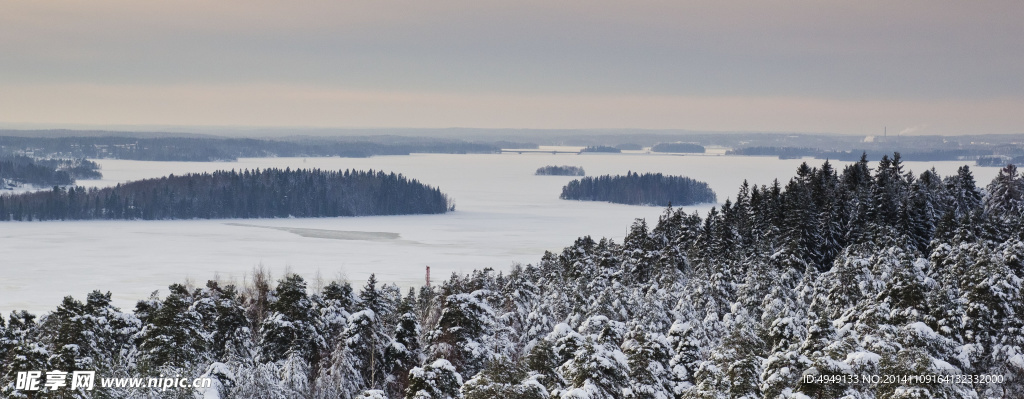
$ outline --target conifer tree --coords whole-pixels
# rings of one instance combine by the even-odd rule
[[[347,348],[352,364],[360,374],[365,385],[369,389],[383,389],[387,380],[385,372],[387,366],[385,354],[386,346],[390,340],[384,330],[382,325],[371,308],[352,314],[348,327],[345,332],[344,344]]]
[[[401,314],[391,340],[384,350],[384,371],[387,381],[385,391],[392,396],[399,396],[404,390],[408,383],[408,374],[411,369],[421,364],[423,359],[422,349],[419,340],[421,330],[418,319],[415,314],[415,306],[416,300],[414,292],[410,287],[408,295],[400,304],[396,311]]]
[[[629,389],[624,397],[652,399],[672,397],[677,384],[671,371],[669,364],[673,356],[672,349],[666,337],[658,333],[647,331],[638,325],[634,325],[622,345],[622,349],[627,358],[629,370]]]
[[[463,384],[462,377],[451,363],[444,359],[437,359],[428,365],[411,369],[409,377],[410,384],[406,391],[406,399],[462,399],[460,389]]]
[[[206,355],[209,348],[208,334],[204,331],[202,318],[192,307],[195,293],[188,290],[184,285],[174,284],[169,287],[169,294],[160,302],[154,295],[149,301],[140,301],[135,308],[142,324],[139,346],[139,360],[143,367],[155,369],[166,367],[176,370],[189,370],[207,361]]]
[[[629,371],[628,360],[618,347],[610,343],[604,343],[592,336],[587,336],[580,347],[573,355],[572,359],[561,366],[560,371],[564,375],[568,385],[565,390],[559,392],[559,398],[565,398],[609,399],[621,397],[629,384]]]
[[[426,335],[429,346],[427,350],[429,359],[445,359],[455,366],[457,370],[461,370],[460,374],[474,375],[484,367],[488,359],[493,353],[494,347],[490,345],[488,334],[494,331],[494,311],[482,298],[488,292],[481,290],[466,294],[456,294],[448,296],[445,301],[437,325]]]
[[[272,362],[285,359],[289,352],[294,352],[309,361],[315,362],[314,355],[327,345],[322,337],[317,334],[312,304],[306,292],[306,284],[302,277],[295,274],[289,274],[280,280],[273,294],[274,301],[270,303],[269,308],[271,312],[263,322],[261,327],[260,350],[261,360],[265,362]]]

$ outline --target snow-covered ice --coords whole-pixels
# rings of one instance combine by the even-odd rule
[[[53,310],[67,294],[81,299],[92,290],[112,291],[115,305],[130,310],[136,301],[171,284],[189,279],[199,285],[212,278],[238,282],[257,265],[263,264],[278,278],[288,269],[311,280],[319,272],[326,281],[342,275],[358,286],[373,272],[379,281],[407,286],[422,284],[425,266],[430,265],[434,281],[445,279],[452,273],[487,267],[505,270],[515,263],[536,263],[546,250],[559,251],[581,235],[606,236],[621,242],[634,217],[655,221],[663,208],[558,200],[563,185],[575,177],[532,175],[537,168],[547,165],[583,166],[588,175],[658,172],[682,175],[708,182],[721,201],[734,195],[744,178],[755,184],[770,184],[776,177],[784,184],[802,160],[780,160],[768,157],[692,156],[626,154],[470,154],[415,154],[364,158],[265,158],[206,163],[99,160],[105,179],[78,183],[87,186],[106,186],[139,179],[227,169],[279,168],[370,169],[401,173],[441,189],[456,201],[456,211],[449,214],[342,218],[143,221],[7,222],[0,224],[0,313],[23,308],[37,313]],[[934,165],[942,176],[952,175],[963,162],[906,163],[916,174]],[[972,168],[980,186],[989,183],[998,168]],[[710,204],[687,208],[706,212]],[[813,166],[821,165],[821,160],[806,160]]]

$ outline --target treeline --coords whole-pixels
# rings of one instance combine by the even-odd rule
[[[572,176],[584,176],[585,172],[582,167],[574,166],[557,166],[549,165],[537,169],[534,175],[549,175]]]
[[[548,252],[536,265],[515,266],[507,275],[484,269],[402,295],[394,285],[379,286],[373,278],[357,293],[342,281],[311,290],[302,278],[290,274],[275,282],[259,271],[239,287],[211,281],[204,289],[174,284],[164,296],[139,301],[132,313],[110,306],[110,295],[94,291],[83,301],[69,297],[53,312],[41,317],[14,311],[0,331],[0,394],[19,399],[36,393],[13,389],[15,370],[96,370],[98,376],[204,375],[215,379],[214,388],[205,392],[117,388],[81,393],[81,397],[364,398],[769,398],[1012,398],[1024,390],[1024,176],[1007,166],[984,190],[976,186],[967,166],[951,176],[905,171],[898,154],[870,168],[864,160],[837,171],[827,162],[815,169],[804,164],[787,184],[742,185],[736,197],[704,216],[669,207],[653,226],[637,219],[622,243],[582,237],[558,254]]]
[[[581,149],[580,153],[587,152],[610,153],[621,153],[621,149],[614,147],[598,145],[592,145]]]
[[[1024,155],[1012,156],[1014,157],[1003,155],[994,155],[992,156],[983,156],[978,158],[976,162],[976,166],[1003,167],[1014,163],[1014,165],[1024,163]]]
[[[823,151],[813,148],[791,147],[756,146],[754,147],[745,147],[728,150],[725,155],[761,156],[777,156],[781,158],[799,158],[805,156],[815,156]]]
[[[569,200],[605,201],[623,204],[668,206],[672,204],[679,205],[687,205],[716,202],[716,195],[707,184],[687,177],[647,173],[641,175],[634,172],[630,172],[623,176],[606,175],[597,177],[588,177],[571,181],[563,189],[559,198]]]
[[[455,140],[427,139],[407,139],[393,138],[392,142],[374,142],[370,140],[313,138],[286,140],[241,139],[188,137],[137,138],[133,137],[33,137],[0,136],[0,153],[13,154],[24,154],[29,153],[38,158],[82,158],[101,159],[105,158],[153,161],[232,161],[242,157],[366,157],[378,155],[407,155],[414,152],[423,153],[493,153],[501,150],[495,144],[473,143]]]
[[[631,143],[624,143],[613,146],[616,148],[623,151],[636,151],[643,150],[643,146],[639,144]]]
[[[701,145],[693,143],[660,143],[655,145],[650,149],[654,152],[677,153],[705,153],[705,147]]]
[[[72,175],[67,170],[59,170],[55,167],[35,160],[25,156],[0,156],[0,189],[12,188],[26,184],[40,186],[68,185],[74,182]]]
[[[857,162],[863,154],[876,159],[879,155],[891,151],[887,149],[876,149],[826,150],[816,148],[798,147],[754,146],[737,148],[727,151],[726,155],[763,156],[777,156],[781,159],[790,159],[808,156],[818,159],[826,159],[847,162]],[[899,151],[902,155],[903,159],[907,161],[918,161],[922,162],[960,160],[979,160],[979,166],[983,165],[980,159],[990,157],[996,149],[968,148],[944,149],[911,149],[907,148]],[[1004,166],[1006,163],[993,166]]]
[[[325,171],[317,169],[258,169],[239,171],[226,171],[142,180],[105,188],[55,187],[49,191],[0,196],[0,220],[30,221],[35,220],[133,219],[173,219],[321,217],[442,213],[455,209],[452,201],[439,190],[403,176],[381,171]]]

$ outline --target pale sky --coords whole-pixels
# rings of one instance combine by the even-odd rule
[[[106,0],[0,0],[0,127],[86,125],[101,127],[140,125],[307,127],[631,128],[730,131],[779,131],[875,134],[883,131],[928,134],[1024,133],[1024,1],[772,1],[527,1],[371,0],[364,1]]]

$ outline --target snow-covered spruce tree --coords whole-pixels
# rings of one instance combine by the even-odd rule
[[[310,298],[317,310],[315,325],[318,333],[324,340],[327,346],[323,349],[327,354],[319,356],[322,359],[328,357],[335,344],[341,341],[351,315],[350,312],[355,311],[356,296],[348,282],[342,283],[332,281],[322,289],[320,295],[314,295]]]
[[[8,354],[13,347],[16,343],[13,337],[13,333],[7,329],[6,325],[6,321],[0,316],[0,360],[6,360]],[[1,372],[5,370],[0,370]]]
[[[763,397],[771,399],[791,393],[799,378],[802,366],[799,350],[800,343],[804,340],[807,327],[805,324],[807,304],[802,301],[797,290],[801,277],[796,270],[807,269],[807,265],[799,258],[788,251],[782,250],[772,255],[765,274],[775,281],[767,294],[763,296],[761,305],[760,330],[767,349],[764,361],[761,366],[762,370],[759,389]]]
[[[944,179],[950,203],[950,210],[955,218],[959,218],[971,213],[981,205],[983,194],[976,184],[972,173],[967,165],[958,168],[957,176],[949,176]]]
[[[482,399],[499,398],[522,399],[546,399],[550,397],[546,388],[538,381],[538,374],[529,373],[525,366],[512,361],[506,358],[498,358],[491,362],[488,367],[466,382],[461,389],[462,395],[467,399]]]
[[[801,377],[809,375],[814,377],[847,375],[848,367],[842,362],[853,349],[853,343],[839,337],[830,319],[818,315],[814,320],[810,321],[806,337],[800,348],[800,362],[802,366]],[[838,398],[843,396],[849,388],[849,384],[841,383],[832,383],[819,381],[809,382],[801,378],[795,390],[800,393],[815,398]],[[818,310],[816,305],[813,310]],[[819,310],[816,314],[821,314]]]
[[[359,307],[362,309],[368,309],[372,311],[378,319],[383,320],[389,317],[393,313],[397,301],[393,297],[390,293],[384,290],[384,286],[377,288],[377,281],[375,274],[371,274],[365,285],[359,294],[360,302]],[[398,299],[402,299],[399,291]]]
[[[783,220],[783,234],[789,239],[795,242],[794,248],[798,251],[799,256],[806,262],[822,268],[823,260],[821,253],[820,246],[824,239],[821,233],[818,218],[820,212],[815,203],[810,180],[812,173],[804,162],[798,172],[798,177],[791,179],[783,193],[782,200],[783,211],[786,216]]]
[[[702,362],[707,359],[712,343],[699,317],[687,301],[681,300],[677,310],[681,317],[674,321],[668,332],[667,339],[673,350],[674,355],[668,364],[677,383],[674,393],[679,394],[695,382],[694,375]]]
[[[365,389],[366,385],[350,347],[342,341],[335,344],[334,348],[330,355],[321,360],[322,364],[315,382],[316,388],[315,398],[322,399],[350,399],[357,393]]]
[[[426,352],[429,359],[445,359],[464,375],[474,375],[486,366],[487,362],[494,352],[495,347],[490,335],[495,329],[494,310],[482,299],[489,291],[480,290],[470,293],[454,294],[446,297],[437,325],[427,333],[428,346]]]
[[[46,317],[42,328],[56,333],[51,345],[54,356],[50,361],[50,366],[63,371],[94,370],[108,375],[126,368],[127,357],[132,347],[131,338],[140,328],[138,319],[130,314],[125,314],[110,304],[111,294],[94,291],[89,294],[84,304],[67,296],[57,310]]]
[[[387,379],[385,392],[394,397],[400,396],[408,384],[408,374],[411,369],[421,364],[423,359],[422,349],[419,340],[421,329],[415,311],[416,297],[411,287],[408,294],[395,311],[401,314],[395,327],[393,337],[385,349],[383,362],[384,368],[384,375]]]
[[[368,389],[383,389],[387,380],[385,373],[385,349],[390,340],[382,324],[377,318],[373,310],[365,309],[351,315],[348,328],[345,332],[344,344],[348,349],[349,360],[360,374],[363,382]]]
[[[148,300],[138,302],[135,312],[142,324],[142,328],[138,335],[138,359],[140,371],[148,375],[174,375],[193,376],[202,372],[209,360],[210,335],[204,328],[204,321],[201,314],[192,306],[195,297],[199,295],[198,290],[191,292],[184,285],[174,284],[169,287],[168,295],[161,301],[156,297],[156,293]]]
[[[541,339],[535,343],[524,358],[524,366],[530,374],[530,377],[542,384],[549,392],[564,388],[565,384],[564,380],[558,372],[558,367],[562,364],[552,342],[546,339]]]
[[[460,389],[463,384],[462,377],[451,363],[444,359],[438,359],[425,366],[413,368],[410,372],[409,379],[410,383],[406,391],[405,399],[462,399]]]
[[[206,329],[212,333],[211,340],[212,355],[214,359],[226,360],[232,351],[241,352],[240,348],[251,344],[251,332],[248,321],[245,316],[245,311],[239,299],[235,286],[231,285],[221,286],[217,281],[209,281],[203,297],[199,301],[207,304],[205,307],[209,313],[203,318],[207,325]]]
[[[301,351],[299,347],[293,347],[278,364],[280,365],[278,369],[282,392],[285,398],[293,399],[307,398],[311,396],[312,391],[311,382],[313,377],[309,362]]]
[[[541,296],[542,289],[537,282],[540,278],[540,269],[530,265],[525,267],[515,264],[509,273],[505,284],[501,288],[498,296],[501,300],[499,321],[512,331],[512,343],[517,351],[521,351],[526,347],[534,343],[548,333],[554,325],[553,316],[548,305]]]
[[[15,389],[15,377],[17,371],[48,370],[48,360],[51,355],[49,350],[43,345],[37,341],[39,332],[35,316],[23,310],[17,312],[11,311],[3,337],[5,356],[0,364],[0,393],[9,398],[30,398],[29,394],[23,391]]]
[[[995,396],[1006,396],[1014,392],[1024,392],[1024,243],[1015,239],[999,245],[999,254],[1000,264],[1004,265],[1003,274],[992,281],[999,287],[999,294],[1005,302],[1009,304],[1014,316],[1006,319],[996,337],[993,352],[993,362],[987,373],[1003,376],[1004,382],[997,384],[989,384],[984,390],[984,395]]]
[[[236,388],[232,390],[231,394],[235,398],[274,399],[286,399],[286,389],[281,379],[280,366],[276,363],[270,363],[251,362],[239,364],[236,368],[235,376]],[[344,396],[335,396],[339,398]]]
[[[271,297],[271,301],[268,307],[270,312],[267,318],[263,320],[260,330],[260,335],[259,359],[264,362],[274,362],[285,359],[293,352],[312,362],[319,349],[327,345],[317,333],[314,323],[315,316],[313,312],[312,304],[306,292],[306,284],[302,277],[295,274],[289,274],[280,280]]]
[[[579,349],[574,353],[573,358],[561,366],[560,371],[564,375],[568,385],[563,391],[551,392],[559,398],[600,399],[620,398],[625,394],[624,389],[629,388],[629,378],[628,359],[617,346],[609,342],[602,342],[594,336],[586,336]]]
[[[1024,210],[1024,177],[1022,177],[1015,165],[1010,164],[1002,168],[986,189],[987,194],[983,201],[984,210],[986,214],[1013,217],[1019,217]]]
[[[631,329],[621,347],[628,360],[630,385],[625,397],[651,399],[672,397],[678,382],[672,372],[669,364],[674,354],[666,337],[660,333],[648,331],[640,325],[634,325]]]

